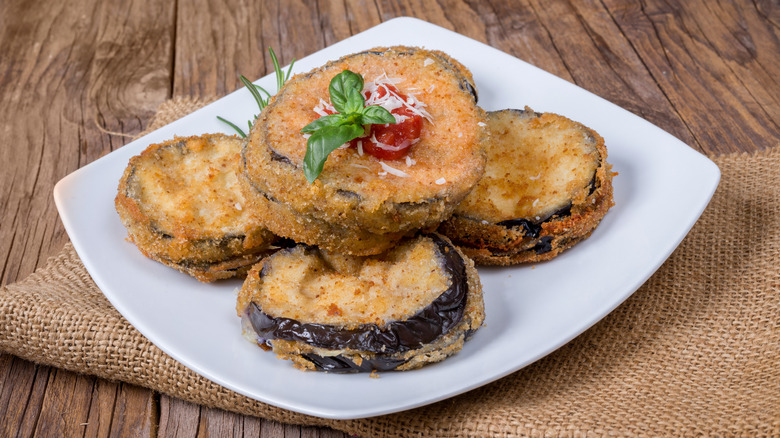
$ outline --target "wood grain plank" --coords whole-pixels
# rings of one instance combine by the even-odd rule
[[[202,407],[200,414],[200,421],[198,438],[219,437],[232,437],[236,438],[247,437],[259,437],[262,426],[263,420],[254,417],[246,416],[218,409]]]
[[[696,23],[706,41],[731,73],[739,100],[747,113],[744,117],[754,119],[760,124],[765,123],[770,125],[773,132],[778,132],[780,121],[776,118],[780,112],[780,93],[772,93],[767,91],[780,89],[780,57],[777,50],[780,45],[780,30],[775,26],[767,26],[763,21],[758,10],[753,8],[738,8],[736,4],[728,2],[704,2],[700,1],[696,3],[697,14],[688,14]],[[780,3],[774,2],[775,15],[780,15]]]
[[[695,143],[695,139],[675,111],[627,39],[623,35],[609,13],[598,0],[589,0],[581,2],[549,2],[530,0],[535,14],[550,36],[555,51],[561,57],[575,84],[600,96],[631,112],[662,126],[687,143]]]
[[[280,41],[280,61],[285,64],[289,62],[291,58],[301,58],[325,47],[325,38],[322,28],[316,1],[306,0],[286,0],[280,10],[274,26],[264,27],[264,38],[270,40],[272,36],[278,34]],[[299,23],[311,23],[303,26]],[[268,59],[265,65],[270,66]]]
[[[553,48],[553,44],[549,34],[539,21],[527,0],[508,2],[500,1],[479,0],[470,2],[481,21],[485,23],[486,43],[559,77],[573,82],[571,75],[559,56]]]
[[[459,0],[441,0],[437,1],[415,0],[396,1],[385,0],[376,2],[383,22],[397,17],[408,16],[418,18],[459,33],[482,42],[486,42],[485,22],[481,19],[473,7],[467,2]]]
[[[153,392],[143,388],[128,384],[119,383],[116,400],[111,416],[111,426],[110,435],[122,437],[146,437],[153,436],[156,432],[158,422],[157,405],[156,398]],[[101,408],[107,409],[108,405]]]
[[[683,5],[654,0],[645,1],[641,5],[621,0],[603,0],[625,35],[640,54],[644,63],[693,136],[698,149],[711,153],[724,153],[742,150],[753,151],[775,145],[779,137],[778,122],[780,115],[776,109],[776,97],[759,104],[754,97],[763,93],[776,96],[776,86],[773,81],[763,77],[762,68],[740,69],[740,73],[749,77],[751,93],[744,79],[740,79],[722,57],[725,48],[718,49],[718,43],[706,37],[705,28],[714,26],[723,31],[734,25],[741,29],[738,39],[745,41],[762,39],[767,45],[754,49],[755,55],[743,48],[732,53],[739,53],[743,62],[754,63],[758,56],[766,66],[775,64],[764,59],[778,56],[777,27],[763,21],[752,21],[753,27],[739,26],[743,19],[740,15],[720,18],[734,23],[726,26],[715,22],[704,3],[687,2]],[[741,7],[742,14],[748,8]]]
[[[4,208],[0,222],[0,253],[7,254],[0,280],[4,284],[23,277],[38,265],[44,238],[49,244],[56,221],[56,214],[48,197],[56,176],[64,175],[63,167],[77,168],[78,153],[59,158],[59,148],[46,142],[59,128],[61,118],[45,111],[55,98],[51,95],[61,88],[63,74],[67,69],[73,34],[68,39],[55,36],[62,27],[57,25],[57,14],[70,18],[62,9],[62,5],[53,4],[47,13],[36,9],[33,2],[3,2],[0,14],[0,47],[3,76],[0,85],[0,117],[7,122],[0,126],[0,135],[10,144],[24,144],[25,148],[0,148],[0,160],[9,164],[10,171],[0,173],[4,189],[0,194]]]
[[[46,396],[50,375],[55,369],[48,367],[40,367],[25,361],[23,366],[28,366],[34,368],[35,374],[32,386],[28,392],[23,393],[27,398],[27,403],[23,410],[17,429],[17,436],[26,437],[33,436],[42,410],[43,401]]]
[[[316,12],[316,2],[295,0],[285,2],[284,7],[269,1],[256,2],[240,0],[221,1],[211,0],[199,0],[180,3],[177,16],[176,47],[173,81],[175,96],[220,97],[243,86],[238,79],[240,74],[254,80],[274,70],[267,50],[270,46],[274,49],[282,65],[287,65],[295,58],[300,58],[324,46],[325,40],[318,26],[302,26],[294,24],[302,21],[317,23]]]
[[[1,266],[0,283],[6,284],[24,277],[61,249],[67,238],[57,216],[51,194],[55,182],[82,165],[125,143],[126,138],[108,135],[97,126],[96,121],[106,129],[131,134],[139,132],[158,104],[169,96],[169,84],[164,73],[169,67],[170,38],[165,44],[165,11],[146,5],[145,1],[123,2],[84,1],[75,3],[57,0],[49,2],[33,1],[11,1],[0,4],[0,101],[0,117],[7,122],[0,126],[0,133],[8,144],[24,146],[0,149],[0,158],[12,171],[0,173],[0,205],[4,206],[0,218],[0,253],[6,256]]]
[[[300,438],[346,438],[347,435],[339,431],[334,430],[325,428],[309,427],[302,427],[300,433]]]
[[[273,421],[263,421],[260,436],[260,438],[289,438],[285,436],[285,426],[281,423]]]
[[[112,424],[114,410],[116,403],[118,389],[120,385],[119,383],[97,379],[93,387],[91,396],[90,407],[84,428],[84,437],[106,437],[110,435]]]
[[[115,0],[108,2],[96,2],[94,17],[97,27],[97,40],[90,46],[84,48],[90,55],[84,100],[86,118],[91,117],[93,122],[85,125],[90,128],[100,127],[111,132],[117,132],[124,135],[106,137],[104,132],[85,131],[84,141],[88,143],[82,162],[90,162],[108,152],[122,146],[133,136],[141,132],[154,114],[159,104],[171,97],[170,71],[172,67],[174,4],[169,2],[148,2],[144,0],[123,1]],[[108,141],[108,149],[90,148],[91,136],[98,133],[102,134],[98,139]]]
[[[38,416],[42,399],[44,394],[50,368],[46,367],[38,367],[27,361],[2,353],[2,362],[0,366],[3,372],[3,377],[0,384],[0,436],[4,437],[17,436],[31,436]]]
[[[49,375],[40,415],[35,426],[35,436],[43,437],[62,436],[71,436],[82,435],[86,426],[91,398],[92,388],[96,379],[87,377],[54,368]]]
[[[57,216],[51,195],[54,183],[67,174],[126,142],[128,137],[108,135],[106,131],[117,131],[129,136],[142,130],[158,104],[170,96],[169,76],[173,9],[171,4],[148,4],[144,1],[97,1],[69,2],[55,1],[10,1],[0,3],[0,103],[0,115],[7,123],[0,125],[0,133],[11,148],[0,148],[0,157],[11,172],[0,172],[0,253],[6,257],[1,262],[0,283],[5,284],[21,279],[61,249],[67,238]],[[17,379],[3,391],[3,402],[8,401],[10,408],[3,414],[3,436],[67,436],[78,435],[105,436],[111,431],[105,425],[122,425],[121,421],[112,421],[113,411],[111,394],[115,392],[101,383],[95,386],[95,379],[42,367],[18,359],[13,362],[23,369],[25,378]],[[141,412],[145,401],[131,402],[131,396],[124,405],[129,412]],[[148,400],[154,397],[150,391],[143,390]]]
[[[194,437],[198,436],[199,429],[201,408],[197,405],[178,399],[163,395],[161,395],[159,405],[159,421],[157,437],[178,438]]]
[[[258,3],[249,1],[229,1],[196,0],[189,2],[181,2],[177,4],[174,65],[171,78],[174,96],[211,97],[224,95],[240,86],[238,78],[241,74],[253,79],[260,76],[263,71],[262,44],[260,40],[260,29],[251,23],[260,11]]]
[[[753,0],[752,4],[755,8],[762,22],[772,25],[776,29],[780,29],[780,6],[776,0]]]
[[[320,27],[324,37],[326,47],[346,38],[375,26],[382,22],[379,11],[375,3],[361,0],[332,1],[320,0],[317,5],[319,13],[320,23]]]

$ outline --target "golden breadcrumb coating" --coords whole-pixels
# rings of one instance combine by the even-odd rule
[[[266,250],[275,237],[261,223],[251,210],[246,208],[246,201],[238,186],[238,168],[241,140],[236,137],[216,134],[173,139],[162,143],[150,145],[145,151],[131,159],[120,181],[115,205],[130,238],[145,255],[194,276],[202,281],[231,277],[247,271],[248,265],[257,260],[257,255]]]
[[[527,107],[524,111],[506,110],[489,113],[488,124],[491,136],[486,148],[488,157],[484,176],[465,200],[460,204],[451,218],[440,226],[439,231],[448,236],[479,264],[497,264],[501,265],[548,260],[590,235],[613,204],[611,165],[606,162],[607,152],[603,139],[594,131],[565,117],[550,113],[537,114]]]

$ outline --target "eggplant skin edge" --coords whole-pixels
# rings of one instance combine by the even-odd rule
[[[460,287],[448,289],[430,305],[405,321],[396,321],[394,330],[408,322],[405,333],[413,332],[411,337],[405,338],[396,334],[386,337],[381,336],[383,330],[371,323],[354,330],[342,330],[337,343],[322,342],[322,339],[339,332],[339,328],[320,324],[305,324],[285,318],[283,330],[263,328],[256,330],[257,316],[262,314],[268,323],[274,324],[254,302],[244,309],[239,309],[239,315],[249,318],[258,336],[270,343],[279,357],[292,360],[297,367],[304,369],[334,372],[348,372],[401,370],[417,368],[427,363],[439,361],[461,350],[464,343],[484,322],[484,306],[481,286],[474,264],[445,237],[437,235],[428,235],[435,236],[434,240],[452,276],[459,278]],[[247,284],[261,277],[262,266],[257,264],[248,275]],[[438,324],[447,319],[446,326],[436,327],[421,335],[419,331],[425,323]],[[289,333],[290,324],[297,325],[298,332],[294,334]],[[441,311],[449,316],[444,318],[430,315]],[[361,333],[369,332],[380,337],[361,337]],[[312,345],[311,338],[318,338],[318,345]]]
[[[418,348],[446,333],[459,323],[463,315],[468,289],[466,267],[463,259],[451,244],[439,235],[430,235],[443,259],[443,265],[451,280],[451,285],[429,305],[406,320],[389,322],[384,328],[373,323],[365,324],[353,329],[346,329],[331,325],[312,323],[304,323],[289,318],[268,316],[256,303],[252,303],[247,311],[254,328],[260,337],[267,339],[281,339],[304,342],[315,347],[338,350],[347,349],[366,351],[377,353],[396,353]],[[262,277],[264,271],[260,270],[256,276]]]
[[[541,230],[537,237],[529,237],[527,232],[521,227],[514,227],[493,223],[484,224],[480,221],[460,216],[454,216],[439,226],[438,232],[448,236],[458,248],[480,265],[498,265],[505,266],[523,263],[531,263],[549,260],[583,240],[589,237],[614,203],[613,196],[612,175],[608,165],[603,165],[597,170],[597,174],[604,173],[610,174],[603,178],[599,177],[600,183],[592,195],[587,197],[584,207],[574,206],[567,214],[555,215],[540,224]]]

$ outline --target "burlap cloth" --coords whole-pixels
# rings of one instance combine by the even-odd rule
[[[35,362],[139,385],[195,403],[289,423],[327,426],[364,437],[391,436],[598,436],[602,435],[693,436],[780,436],[780,188],[780,147],[754,154],[735,154],[715,157],[723,178],[708,209],[669,260],[628,300],[598,324],[551,355],[503,379],[463,395],[422,408],[387,416],[348,421],[326,420],[291,412],[245,398],[197,375],[160,351],[123,319],[95,286],[70,244],[29,278],[3,288],[0,297],[0,350]],[[203,102],[177,99],[162,106],[150,130],[200,107]]]

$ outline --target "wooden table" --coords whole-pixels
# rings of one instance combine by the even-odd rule
[[[0,280],[3,285],[20,280],[61,250],[68,239],[53,204],[52,188],[61,177],[123,145],[146,127],[160,102],[176,97],[220,97],[240,87],[239,73],[257,79],[272,68],[265,48],[274,47],[283,65],[396,16],[414,16],[458,32],[509,53],[595,93],[669,131],[695,149],[710,154],[760,150],[780,143],[780,4],[777,0],[731,1],[606,0],[596,1],[499,0],[301,1],[200,0],[172,2],[145,0],[117,1],[7,0],[0,2],[0,224]],[[289,426],[189,404],[143,388],[75,374],[0,354],[0,436],[227,436],[344,436],[340,432],[324,429]]]

